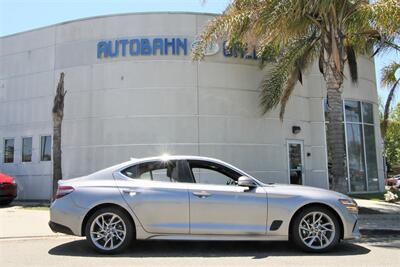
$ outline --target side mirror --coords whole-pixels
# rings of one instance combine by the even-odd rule
[[[239,176],[238,182],[238,186],[249,187],[250,189],[253,188],[257,187],[257,185],[254,181],[254,180],[250,178],[245,176],[241,176],[240,178]]]

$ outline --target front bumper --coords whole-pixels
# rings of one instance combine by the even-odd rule
[[[357,239],[361,237],[361,235],[359,229],[358,214],[348,212],[344,207],[341,213],[341,214],[343,226],[343,238],[344,240],[349,239]]]
[[[359,229],[359,223],[357,219],[355,223],[356,224],[354,224],[352,232],[352,236],[348,239],[360,239],[361,237],[361,235]]]

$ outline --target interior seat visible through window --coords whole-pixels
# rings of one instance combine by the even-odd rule
[[[126,168],[121,173],[130,178],[135,179],[168,182],[176,182],[193,183],[193,179],[188,169],[186,161],[178,160],[171,160],[167,161],[156,161],[143,163]]]

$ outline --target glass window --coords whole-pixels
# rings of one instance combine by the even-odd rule
[[[301,144],[295,143],[289,143],[289,163],[290,179],[290,183],[293,184],[303,184],[302,178],[303,174],[302,153],[302,149]]]
[[[348,155],[349,169],[350,183],[351,191],[366,191],[365,166],[363,145],[362,134],[362,125],[356,124],[347,124],[346,128],[347,130],[347,137]]]
[[[374,127],[373,104],[357,101],[351,101],[345,100],[346,132],[346,145],[348,153],[345,158],[349,173],[347,175],[350,179],[350,191],[355,192],[367,191],[378,191],[379,189],[376,148]],[[330,148],[328,146],[328,168],[331,168]],[[329,121],[325,123],[329,126]],[[329,144],[329,140],[327,140],[327,144]],[[329,136],[327,133],[327,139]]]
[[[235,171],[226,167],[212,162],[202,161],[189,161],[190,168],[196,183],[204,184],[221,185],[237,185],[237,180],[242,175]]]
[[[373,125],[364,125],[365,140],[366,160],[367,164],[368,186],[369,191],[379,191],[378,178],[377,161],[375,140],[374,127]]]
[[[363,110],[363,121],[364,123],[368,123],[373,124],[373,108],[372,104],[363,102],[362,104]]]
[[[51,161],[51,136],[41,136],[41,149],[40,160],[43,161]]]
[[[14,161],[14,139],[4,139],[4,163],[13,163]]]
[[[27,138],[22,138],[22,162],[31,162],[32,158],[32,138],[30,137],[25,137]]]
[[[152,181],[173,182],[183,182],[192,183],[193,180],[188,170],[186,161],[172,161],[160,161],[148,162],[132,166],[122,171],[121,173],[130,178],[135,179],[148,180]]]
[[[325,121],[328,122],[329,122],[328,114],[329,108],[327,99],[324,99],[324,113]],[[344,116],[343,108],[343,106],[342,104],[342,110]]]
[[[349,122],[361,122],[361,113],[360,102],[358,101],[345,101],[345,107],[346,121]]]

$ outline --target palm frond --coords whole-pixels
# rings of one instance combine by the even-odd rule
[[[345,48],[347,56],[347,63],[349,67],[350,77],[351,77],[351,81],[355,84],[358,82],[358,69],[357,65],[356,54],[353,47],[351,46],[345,46]]]
[[[381,71],[381,85],[384,87],[393,87],[393,86],[396,82],[397,81],[396,74],[397,71],[400,70],[400,62],[397,62],[393,61],[388,65],[384,67]]]
[[[207,25],[200,35],[196,44],[192,52],[192,58],[195,60],[199,60],[203,58],[205,49],[208,44],[217,41],[220,37],[225,37],[228,41],[229,46],[233,44],[241,46],[245,36],[249,31],[250,23],[255,15],[255,8],[260,1],[255,0],[237,0],[230,4],[222,15],[214,17]]]
[[[378,30],[381,33],[389,36],[394,34],[398,34],[400,29],[400,2],[397,0],[378,0],[373,3],[369,5],[365,5],[366,12],[372,23],[374,29]]]
[[[293,40],[285,49],[282,56],[278,61],[267,73],[260,85],[261,92],[260,93],[260,104],[263,114],[276,107],[280,102],[281,106],[281,113],[280,117],[282,118],[284,114],[286,104],[293,90],[296,83],[301,77],[301,73],[312,60],[316,54],[316,44],[319,40],[315,33],[302,39]]]

